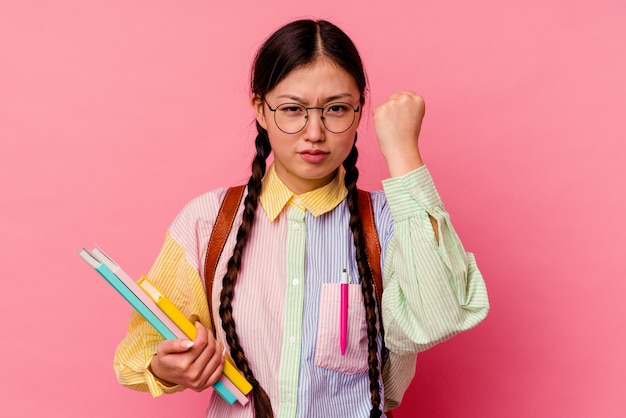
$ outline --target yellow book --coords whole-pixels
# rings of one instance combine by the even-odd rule
[[[229,356],[227,356],[224,363],[223,369],[223,373],[240,391],[246,395],[252,390],[252,386],[245,378],[232,362]]]
[[[142,276],[137,283],[169,318],[177,325],[190,340],[194,340],[196,336],[196,328],[180,311],[176,306],[151,283],[146,276]]]
[[[152,284],[146,276],[143,276],[136,282],[156,304],[183,332],[190,340],[194,340],[196,336],[196,328],[180,311],[175,305]],[[223,373],[245,396],[252,390],[252,386],[235,366],[227,355],[224,364],[223,369]]]

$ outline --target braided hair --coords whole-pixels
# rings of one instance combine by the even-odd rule
[[[360,100],[363,105],[366,86],[366,79],[362,63],[357,50],[350,38],[340,29],[327,21],[299,20],[282,27],[269,37],[258,51],[252,68],[251,90],[257,99],[261,100],[294,69],[311,64],[321,57],[329,58],[353,77],[360,92]],[[267,159],[272,152],[267,131],[257,122],[256,152],[252,162],[251,173],[248,183],[248,193],[244,200],[244,208],[241,225],[237,232],[235,247],[227,265],[227,271],[222,281],[219,313],[231,355],[236,365],[253,387],[255,418],[273,418],[273,411],[269,397],[256,379],[240,344],[232,311],[232,303],[243,252],[251,232],[262,187],[262,179],[266,171]],[[346,171],[345,184],[348,191],[347,202],[350,213],[350,225],[356,249],[356,259],[361,280],[363,297],[366,313],[368,341],[368,361],[372,409],[369,417],[377,418],[382,415],[381,405],[380,374],[378,355],[376,301],[372,276],[368,266],[362,227],[358,209],[358,195],[356,185],[359,173],[356,164],[358,156],[355,137],[353,147],[343,164]]]
[[[267,133],[257,122],[258,134],[255,141],[256,153],[252,163],[252,174],[248,182],[248,193],[244,200],[244,207],[242,223],[237,232],[236,243],[233,253],[227,264],[227,271],[222,281],[223,287],[220,296],[219,314],[233,360],[238,368],[253,387],[252,391],[254,399],[255,417],[264,418],[273,417],[272,407],[268,396],[255,377],[249,365],[238,338],[232,313],[232,303],[238,272],[241,266],[242,254],[252,228],[260,194],[262,189],[262,179],[266,170],[266,161],[271,149]]]

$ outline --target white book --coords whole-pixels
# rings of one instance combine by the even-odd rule
[[[182,331],[154,302],[139,286],[126,272],[122,270],[120,266],[108,256],[102,250],[96,247],[91,252],[99,261],[110,269],[126,286],[138,298],[143,302],[145,306],[157,316],[163,323],[177,338],[188,339],[188,338]]]

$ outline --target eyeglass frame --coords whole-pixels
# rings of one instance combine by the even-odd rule
[[[325,129],[332,133],[338,134],[343,133],[347,131],[353,126],[356,119],[356,114],[362,109],[360,104],[355,108],[352,104],[345,102],[333,102],[329,103],[322,107],[307,107],[301,104],[292,102],[288,102],[280,104],[273,109],[265,99],[263,100],[269,109],[274,115],[274,121],[279,130],[287,134],[296,134],[300,132],[305,129],[308,123],[309,110],[321,110],[321,120],[323,125]],[[292,105],[304,108],[306,112],[305,117],[305,124],[298,131],[292,132],[288,132],[282,129],[276,120],[276,112],[278,108],[285,105]],[[341,105],[349,105],[354,111],[353,115],[353,119],[351,123],[347,128],[342,131],[336,132],[331,130],[327,127],[325,123],[324,110],[328,107],[334,105]]]

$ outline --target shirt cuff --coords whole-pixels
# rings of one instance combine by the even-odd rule
[[[151,356],[145,367],[145,372],[144,377],[149,390],[153,397],[155,398],[164,394],[169,394],[184,390],[184,387],[180,385],[169,386],[165,384],[159,379],[151,372],[150,367],[152,358]]]
[[[392,215],[396,221],[410,217],[415,215],[416,206],[430,213],[437,207],[442,207],[443,204],[434,184],[433,180],[426,166],[424,165],[402,176],[385,179],[382,183],[389,205]]]

